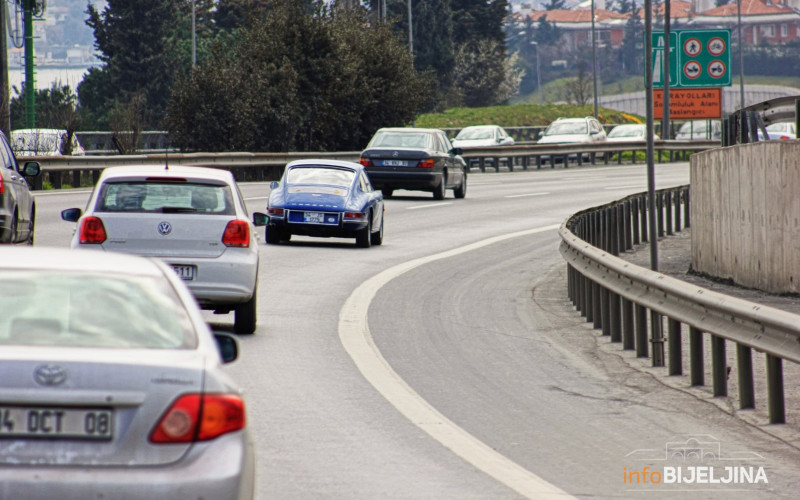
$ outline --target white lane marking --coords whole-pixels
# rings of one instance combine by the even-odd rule
[[[638,184],[637,185],[617,186],[609,187],[605,187],[604,190],[609,190],[630,189],[647,189],[647,185]]]
[[[70,189],[66,190],[61,190],[33,191],[34,197],[41,197],[62,195],[83,194],[90,193],[93,191],[90,189]]]
[[[340,341],[364,377],[399,411],[410,421],[457,455],[483,472],[522,495],[534,499],[574,499],[574,497],[510,460],[470,434],[440,413],[411,388],[392,368],[375,345],[368,326],[368,311],[370,303],[380,288],[401,275],[424,264],[458,255],[506,240],[558,229],[558,224],[512,233],[487,239],[458,248],[403,263],[385,270],[362,283],[348,298],[340,311],[338,330]]]
[[[249,197],[243,199],[246,201],[254,200],[269,199],[269,196],[264,196],[260,197]]]
[[[454,203],[452,202],[444,202],[442,203],[428,204],[424,205],[420,205],[408,207],[405,208],[408,210],[412,210],[428,208],[432,208],[450,205]]]
[[[538,196],[551,194],[548,192],[539,192],[537,193],[532,193],[516,195],[511,195],[503,196],[506,198],[516,198],[525,197]]]

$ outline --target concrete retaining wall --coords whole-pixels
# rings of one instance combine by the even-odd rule
[[[710,150],[691,156],[692,263],[694,270],[716,277],[733,280],[737,284],[773,293],[800,293],[800,141],[771,141]]]

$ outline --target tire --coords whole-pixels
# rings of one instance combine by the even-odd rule
[[[434,189],[433,194],[433,198],[436,200],[441,200],[445,199],[446,193],[446,175],[443,174],[440,184]]]
[[[454,190],[454,194],[455,198],[459,199],[463,199],[466,195],[467,185],[467,175],[465,171],[461,183]]]
[[[257,312],[257,296],[255,290],[254,293],[250,300],[236,307],[234,313],[234,332],[238,334],[253,334],[256,328]]]
[[[9,235],[7,243],[11,243],[12,244],[16,243],[17,231],[17,216],[16,211],[11,220],[9,228]]]
[[[382,188],[381,190],[384,198],[391,198],[393,194],[394,189],[392,188]]]
[[[279,244],[281,240],[280,237],[280,232],[278,228],[274,226],[267,225],[265,231],[265,240],[267,244],[274,245]]]
[[[372,216],[370,212],[368,223],[366,227],[358,231],[356,235],[356,246],[360,248],[369,248],[371,245],[371,238]]]
[[[288,242],[291,240],[292,234],[287,230],[281,230],[279,233],[279,241],[282,242]]]
[[[371,233],[370,240],[371,245],[377,246],[381,245],[383,240],[384,226],[384,219],[382,216],[379,229],[377,232]]]
[[[25,242],[27,246],[33,246],[34,244],[35,217],[35,211],[32,211],[31,216],[31,220],[29,226],[29,233],[28,237]]]

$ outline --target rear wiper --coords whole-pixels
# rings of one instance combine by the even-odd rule
[[[161,213],[196,213],[198,209],[185,207],[166,206],[161,208]]]

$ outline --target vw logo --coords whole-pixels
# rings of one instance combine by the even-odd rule
[[[44,364],[46,365],[41,365],[34,370],[34,380],[41,385],[50,386],[54,386],[62,384],[67,379],[67,373],[65,369],[57,365]]]
[[[394,157],[398,157],[399,153],[398,151],[394,151],[392,155]]]
[[[160,222],[157,228],[159,234],[163,236],[169,235],[172,229],[171,224],[168,222]]]

